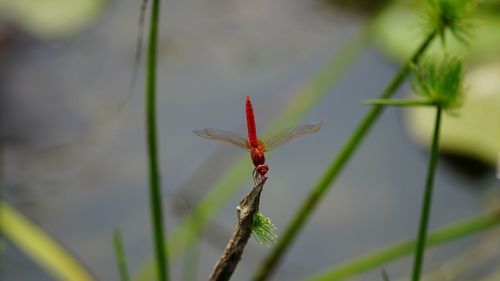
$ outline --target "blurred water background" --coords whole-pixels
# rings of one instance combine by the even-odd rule
[[[132,95],[128,95],[138,29],[139,1],[108,1],[88,26],[75,33],[56,40],[42,39],[6,23],[9,39],[1,55],[0,131],[3,147],[4,198],[52,234],[92,270],[98,280],[118,280],[111,240],[114,227],[121,227],[131,271],[136,271],[152,254],[150,231],[144,129],[142,73]],[[330,60],[346,42],[362,30],[366,17],[317,1],[259,1],[187,0],[163,2],[160,36],[158,111],[163,190],[168,231],[172,231],[190,206],[197,202],[231,163],[246,152],[198,138],[191,130],[210,127],[244,132],[244,98],[251,95],[256,113],[258,130],[262,131],[304,83]],[[273,280],[297,280],[373,249],[415,236],[422,191],[429,155],[409,137],[401,109],[387,109],[297,240]],[[270,176],[261,201],[261,211],[272,219],[280,232],[368,108],[359,101],[377,96],[398,69],[398,63],[386,58],[376,49],[369,46],[303,121],[322,120],[324,124],[320,132],[281,147],[269,156]],[[485,209],[488,186],[498,185],[494,170],[487,169],[471,176],[441,160],[438,170],[431,223],[432,228],[479,213]],[[199,280],[205,280],[223,248],[236,220],[234,208],[252,183],[250,162],[247,182],[205,230],[201,246]],[[1,280],[53,280],[11,244],[7,244]],[[247,280],[269,249],[251,239],[233,280]],[[433,266],[449,258],[480,237],[475,236],[428,252],[426,263]],[[403,276],[409,272],[411,258],[386,267],[392,276]],[[180,280],[182,257],[174,263],[174,280]],[[358,280],[381,280],[380,273],[375,271]]]

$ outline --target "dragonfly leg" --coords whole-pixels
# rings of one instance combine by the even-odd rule
[[[255,167],[252,173],[252,175],[254,182],[255,185],[259,184],[260,182],[266,178],[265,174],[266,174],[268,170],[269,170],[267,165],[266,164],[262,164]]]
[[[254,181],[254,185],[257,185],[258,179],[259,174],[257,172],[257,168],[254,168],[253,172],[252,173],[252,177]]]

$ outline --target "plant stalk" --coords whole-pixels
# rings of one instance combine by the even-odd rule
[[[361,121],[356,129],[340,151],[337,156],[327,169],[317,184],[298,210],[279,241],[276,246],[257,271],[252,280],[257,281],[262,281],[267,280],[272,272],[277,266],[283,255],[290,246],[307,220],[313,212],[320,200],[334,181],[355,151],[383,110],[383,106],[375,105]],[[419,47],[413,56],[404,64],[388,86],[382,93],[380,98],[387,98],[391,97],[402,82],[407,73],[410,68],[410,64],[416,64],[421,56],[427,48],[434,38],[436,33],[431,33]]]
[[[147,59],[146,88],[146,115],[147,143],[149,170],[150,203],[153,232],[154,246],[156,257],[158,280],[163,281],[169,280],[168,260],[166,254],[168,250],[165,233],[163,219],[159,166],[160,166],[158,157],[159,153],[157,142],[156,107],[156,77],[157,45],[157,40],[159,21],[160,0],[153,0],[152,2]]]
[[[419,281],[424,257],[425,247],[428,225],[431,210],[434,181],[436,171],[439,145],[439,139],[442,109],[439,105],[436,108],[436,116],[430,156],[425,189],[422,204],[419,227],[412,274],[412,281]]]

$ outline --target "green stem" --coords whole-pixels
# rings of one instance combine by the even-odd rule
[[[158,156],[159,154],[157,142],[156,107],[156,81],[157,39],[159,20],[160,0],[152,0],[151,17],[149,38],[147,59],[146,90],[146,109],[147,145],[149,165],[150,197],[151,216],[152,220],[154,245],[156,256],[156,260],[158,271],[158,276],[159,280],[164,281],[169,280],[167,252],[167,246],[162,213],[161,189],[160,185],[159,162]]]
[[[334,281],[345,280],[378,267],[379,266],[398,259],[410,254],[415,250],[416,240],[411,240],[399,243],[365,254],[339,265],[334,268],[304,280],[309,281]],[[428,235],[427,240],[426,247],[436,246],[452,240],[465,237],[465,236],[489,229],[500,224],[500,210],[498,210],[471,218],[446,226],[434,231]]]
[[[252,280],[262,281],[267,279],[280,261],[283,255],[289,247],[321,199],[352,155],[371,127],[383,110],[383,106],[374,106],[362,120],[354,132],[343,147],[337,156],[327,169],[321,178],[293,218],[276,246],[257,271]],[[390,98],[403,80],[409,69],[410,63],[417,63],[419,59],[435,36],[435,33],[431,33],[425,40],[417,50],[413,57],[404,64],[388,86],[381,95],[381,98]]]
[[[427,231],[431,208],[433,189],[437,163],[439,144],[439,139],[441,120],[442,110],[440,106],[437,106],[435,123],[428,170],[425,189],[420,218],[420,224],[418,232],[412,276],[412,281],[416,281],[420,280],[420,275],[424,258],[425,246]]]
[[[116,258],[121,281],[126,281],[130,280],[128,272],[126,258],[124,249],[120,232],[118,229],[115,229],[113,236],[113,241]]]
[[[405,107],[422,106],[434,106],[435,104],[434,102],[427,100],[413,100],[393,99],[366,99],[368,100],[363,100],[362,103],[370,105],[392,106],[401,106]]]

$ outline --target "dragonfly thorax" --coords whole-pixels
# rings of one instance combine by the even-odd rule
[[[257,148],[252,148],[250,152],[251,158],[253,163],[255,167],[259,167],[257,166],[262,165],[265,163],[265,158],[264,153],[261,149]]]
[[[264,153],[273,149],[289,141],[304,135],[316,132],[321,128],[323,122],[311,122],[297,126],[291,127],[262,141],[257,137],[257,133],[253,108],[249,96],[247,96],[245,105],[248,134],[248,138],[238,133],[216,129],[211,129],[195,130],[194,133],[201,137],[226,143],[231,144],[245,150],[250,151],[250,155],[255,168],[252,173],[254,177],[255,182],[264,179],[266,174],[269,170],[268,166],[265,162],[265,158]]]

